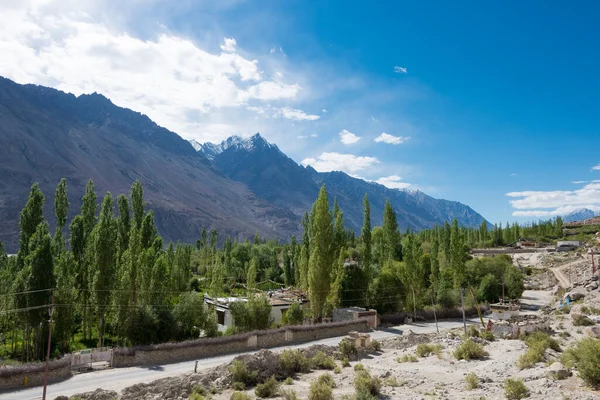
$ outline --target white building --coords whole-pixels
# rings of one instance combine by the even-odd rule
[[[237,301],[242,301],[247,302],[248,298],[242,297],[212,298],[205,294],[204,299],[205,304],[212,306],[215,310],[219,331],[224,331],[228,328],[234,326],[235,322],[229,308],[230,304]],[[275,324],[281,323],[284,315],[292,303],[292,301],[285,300],[278,298],[268,298],[272,307],[271,312],[271,318]]]

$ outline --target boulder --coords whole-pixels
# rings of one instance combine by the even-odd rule
[[[549,368],[548,374],[551,378],[560,380],[568,378],[571,374],[570,372],[562,363],[558,362],[554,362]]]
[[[600,338],[600,326],[592,326],[584,328],[584,332],[589,336],[593,338]]]

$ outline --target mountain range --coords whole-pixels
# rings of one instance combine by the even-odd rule
[[[227,234],[242,240],[258,232],[262,237],[284,239],[301,234],[301,216],[310,209],[321,185],[325,184],[332,198],[337,197],[343,210],[347,227],[358,230],[362,224],[362,198],[367,192],[371,205],[373,226],[381,223],[385,199],[389,198],[397,212],[400,228],[419,230],[457,218],[462,225],[477,226],[485,219],[469,207],[457,202],[435,199],[421,192],[392,189],[351,177],[341,172],[320,173],[309,167],[300,166],[259,134],[249,138],[231,137],[220,144],[189,142],[175,133],[157,125],[145,115],[117,106],[104,96],[96,93],[77,96],[43,86],[18,84],[0,76],[0,238],[9,253],[17,251],[19,231],[19,212],[26,202],[31,185],[38,181],[46,196],[45,217],[54,225],[53,196],[57,183],[63,177],[67,178],[69,189],[69,219],[78,214],[85,185],[90,178],[94,181],[100,202],[106,190],[115,195],[129,192],[131,184],[138,178],[143,184],[147,208],[154,210],[157,228],[165,240],[192,242],[198,238],[203,227],[217,229],[222,240]]]
[[[599,216],[600,216],[600,212],[598,212],[585,208],[580,208],[569,213],[561,217],[564,222],[571,222],[582,221]]]

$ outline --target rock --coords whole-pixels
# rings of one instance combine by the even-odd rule
[[[593,338],[600,338],[600,326],[592,326],[584,328],[585,333],[589,336]]]
[[[566,300],[567,297],[569,297],[571,301],[576,301],[585,297],[585,294],[577,292],[569,292],[564,295],[563,299]]]
[[[75,395],[71,397],[71,399],[92,400],[112,400],[118,398],[118,392],[99,389],[94,390],[96,391]],[[63,397],[65,396],[60,396]]]
[[[570,372],[562,363],[558,362],[554,362],[549,368],[548,374],[551,378],[556,379],[564,379],[568,378],[571,374]]]

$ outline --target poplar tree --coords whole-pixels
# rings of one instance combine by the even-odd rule
[[[93,181],[89,180],[86,186],[84,195],[82,199],[81,215],[82,231],[83,235],[82,240],[83,245],[81,263],[79,267],[78,280],[78,284],[83,302],[83,326],[82,331],[84,339],[91,337],[91,330],[89,324],[88,312],[91,295],[91,285],[94,263],[93,244],[91,239],[92,231],[96,225],[97,197]]]
[[[250,261],[250,264],[248,269],[246,286],[249,294],[253,293],[255,291],[257,282],[258,266],[258,261],[256,257],[252,257]]]
[[[363,211],[364,215],[363,220],[363,224],[361,234],[361,239],[363,243],[362,260],[363,266],[366,271],[370,282],[372,276],[371,269],[371,251],[372,246],[371,239],[371,229],[370,208],[369,199],[366,193],[363,200]]]
[[[113,211],[113,198],[108,191],[103,200],[99,220],[93,234],[94,258],[96,268],[93,282],[93,286],[96,304],[96,308],[98,328],[98,346],[102,347],[104,343],[105,325],[105,321],[111,298],[111,289],[113,289],[116,266],[116,248],[117,236],[116,223]]]
[[[137,229],[141,230],[141,226],[144,216],[144,211],[143,188],[141,183],[138,179],[132,184],[130,196],[132,204],[133,218],[133,223],[137,228]]]
[[[54,201],[54,210],[56,218],[56,232],[54,236],[54,254],[58,257],[65,248],[65,243],[62,231],[66,223],[67,215],[69,204],[67,193],[67,182],[65,178],[62,178],[57,186]]]
[[[336,258],[341,248],[345,245],[345,239],[346,235],[344,225],[343,214],[336,197],[334,200],[334,210],[333,214],[334,224],[334,253]]]
[[[321,321],[323,314],[323,309],[330,289],[332,276],[331,272],[333,265],[333,245],[332,241],[333,237],[332,216],[328,204],[328,196],[324,185],[322,186],[317,199],[313,207],[314,213],[314,217],[311,221],[311,253],[309,261],[308,278],[310,302],[314,321]]]
[[[43,223],[43,210],[45,198],[39,187],[38,183],[34,183],[31,188],[28,200],[25,206],[20,213],[20,243],[17,258],[17,271],[20,271],[24,267],[25,261],[30,250],[29,241],[35,232],[39,224]]]
[[[387,198],[384,208],[383,221],[384,258],[384,262],[390,259],[395,259],[397,254],[398,240],[398,227],[396,214],[391,204]]]
[[[450,257],[450,265],[453,272],[454,282],[454,287],[459,288],[463,285],[465,277],[464,249],[462,239],[460,235],[457,218],[455,218],[452,223],[450,239],[451,246]]]
[[[128,198],[122,194],[118,196],[117,201],[119,215],[117,225],[118,223],[118,258],[120,259],[121,255],[128,249],[129,245],[129,237],[131,229],[131,219],[129,203]]]

